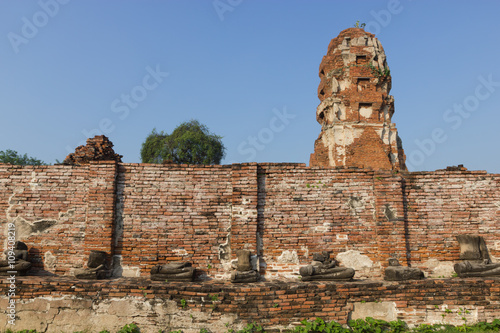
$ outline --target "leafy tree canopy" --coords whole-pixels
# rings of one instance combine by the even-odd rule
[[[3,163],[17,165],[45,165],[47,164],[38,159],[32,157],[28,157],[28,155],[27,154],[21,155],[17,153],[17,152],[13,150],[8,149],[5,151],[0,151],[0,163]]]
[[[195,120],[180,124],[170,135],[162,131],[158,133],[155,129],[148,136],[142,145],[141,154],[142,163],[161,163],[164,161],[170,160],[175,163],[182,164],[219,164],[225,154],[225,148],[222,142],[222,137],[209,132],[209,128]]]

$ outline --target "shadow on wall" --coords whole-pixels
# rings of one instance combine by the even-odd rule
[[[263,242],[263,238],[265,229],[264,217],[264,213],[266,205],[266,176],[265,172],[261,166],[257,166],[257,171],[258,194],[257,201],[257,241],[257,267],[261,276],[265,276],[267,265],[263,255],[264,246]]]
[[[44,256],[39,249],[35,247],[31,247],[28,252],[29,254],[29,260],[32,264],[32,267],[28,273],[28,275],[49,276],[55,276],[58,275],[46,270],[46,264],[55,266],[57,262],[56,258],[51,252],[47,252]]]

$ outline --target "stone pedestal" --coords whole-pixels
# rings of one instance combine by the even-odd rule
[[[183,281],[188,282],[193,281],[195,270],[190,262],[172,262],[172,263],[161,265],[157,265],[152,268],[150,273],[151,275],[151,280],[168,282],[171,281]]]
[[[28,260],[28,248],[25,243],[20,241],[16,241],[14,245],[14,249],[10,252],[9,250],[5,251],[6,259],[4,260],[0,260],[0,276],[8,276],[12,275],[25,276],[32,265]]]
[[[400,264],[398,260],[393,258],[394,259],[389,259],[389,267],[385,268],[384,280],[389,281],[395,281],[416,280],[425,279],[424,273],[418,268],[405,267]]]
[[[351,280],[355,274],[355,270],[351,268],[341,267],[337,267],[338,264],[336,260],[330,260],[330,252],[325,251],[321,253],[313,253],[313,260],[312,264],[300,268],[299,272],[301,276],[302,281],[323,280],[328,280],[347,281]]]
[[[233,271],[231,275],[231,283],[247,283],[256,282],[260,279],[260,275],[258,271],[254,270],[251,264],[251,255],[250,251],[246,250],[239,250],[236,252],[237,256],[237,260],[236,271]]]
[[[107,253],[103,251],[97,251],[93,250],[89,255],[89,259],[88,260],[86,269],[75,269],[74,276],[79,279],[91,280],[100,279],[105,279],[110,276],[110,272],[106,266],[107,257]]]

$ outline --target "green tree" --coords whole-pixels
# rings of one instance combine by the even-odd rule
[[[5,151],[0,151],[0,163],[3,163],[17,165],[45,165],[47,164],[42,161],[32,157],[28,157],[28,155],[27,154],[21,155],[17,153],[17,152],[13,150],[8,149]]]
[[[166,159],[166,148],[164,142],[169,134],[163,132],[157,133],[155,128],[152,133],[148,135],[145,141],[142,145],[141,152],[141,159],[143,163],[162,163],[163,160]]]
[[[182,164],[219,164],[225,154],[225,148],[222,142],[222,137],[209,132],[208,128],[196,120],[193,120],[180,124],[170,135],[163,132],[156,132],[155,128],[142,145],[141,154],[142,163],[160,163],[166,160],[170,160],[175,163]]]

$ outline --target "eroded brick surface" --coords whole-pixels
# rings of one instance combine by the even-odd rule
[[[391,87],[391,77],[382,45],[374,35],[359,28],[351,28],[343,31],[331,41],[327,52],[320,65],[319,75],[321,80],[318,90],[318,96],[321,102],[317,109],[316,119],[322,126],[321,132],[315,143],[315,150],[310,159],[310,165],[328,167],[341,166],[393,170],[406,170],[404,152],[395,125],[391,120],[394,110],[394,98],[389,95]]]

